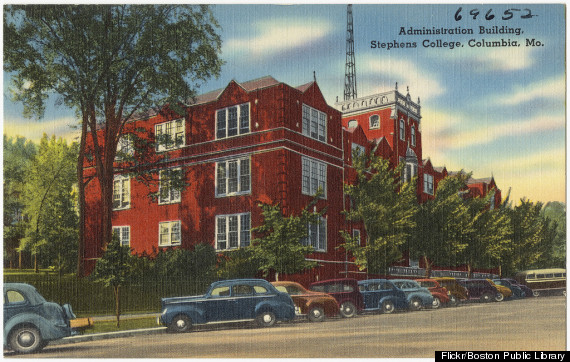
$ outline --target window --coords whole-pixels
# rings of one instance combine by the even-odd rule
[[[319,187],[323,189],[323,198],[326,198],[327,192],[327,169],[326,164],[307,157],[302,157],[302,194],[309,195],[315,195]]]
[[[115,175],[113,183],[113,210],[119,210],[126,209],[130,207],[130,177],[127,175]]]
[[[371,115],[369,119],[369,128],[372,129],[376,129],[380,128],[380,119],[379,115]]]
[[[132,135],[125,135],[120,138],[117,147],[115,159],[116,161],[121,160],[127,160],[134,156],[134,148],[133,144],[134,144],[133,140]]]
[[[428,174],[424,174],[424,193],[432,195],[434,194],[434,186],[433,175]]]
[[[235,296],[249,296],[254,294],[254,289],[252,286],[248,285],[236,285],[232,287],[232,295]]]
[[[251,220],[250,213],[246,213],[242,214],[226,215],[216,216],[216,250],[229,250],[247,246],[250,244],[251,234]]]
[[[117,227],[113,227],[113,233],[116,233],[119,237],[120,245],[123,246],[130,246],[130,226],[115,226]]]
[[[216,111],[216,138],[220,139],[248,133],[250,132],[250,113],[249,102],[244,104],[238,105],[222,109]]]
[[[358,245],[361,245],[361,231],[358,229],[354,229],[353,232],[353,239],[355,239],[357,241]]]
[[[155,138],[156,148],[157,152],[165,151],[179,148],[185,145],[185,119],[181,119],[175,120],[155,125]]]
[[[355,128],[359,125],[358,124],[357,120],[353,119],[348,122],[348,128]]]
[[[220,287],[214,288],[210,294],[212,295],[210,296],[222,296],[229,297],[230,295],[230,288],[227,286],[222,286],[224,287]]]
[[[242,159],[235,159],[216,163],[216,196],[228,196],[238,194],[246,194],[250,192],[251,188],[251,175],[250,158],[244,158]]]
[[[313,247],[315,251],[322,252],[326,252],[327,246],[327,221],[325,218],[321,218],[321,222],[318,224],[314,224],[312,223],[308,225],[308,236],[300,241],[304,245]]]
[[[9,304],[14,304],[25,303],[26,301],[25,297],[20,293],[16,291],[10,290],[9,289],[6,293],[6,297],[8,305]]]
[[[403,119],[400,119],[399,124],[399,136],[400,140],[404,141],[405,139],[405,123]]]
[[[169,169],[160,171],[159,196],[159,204],[169,204],[173,203],[180,202],[181,196],[180,186],[182,175],[182,169]]]
[[[181,244],[181,233],[180,222],[178,219],[177,221],[161,222],[159,224],[159,247],[163,247],[179,245]]]
[[[302,115],[302,133],[307,136],[320,141],[326,142],[327,132],[327,114],[317,110],[307,105],[303,104]]]
[[[416,146],[416,131],[415,126],[412,126],[411,129],[411,142],[412,146]]]
[[[354,143],[352,143],[352,159],[354,160],[358,155],[362,156],[365,155],[365,147],[361,145]]]

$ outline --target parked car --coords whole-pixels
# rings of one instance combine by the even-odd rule
[[[459,282],[455,278],[451,277],[440,277],[436,278],[432,278],[435,280],[442,286],[446,288],[450,294],[450,304],[455,305],[462,301],[468,300],[469,296],[467,288],[459,284]]]
[[[347,318],[353,317],[365,308],[362,295],[359,290],[357,280],[350,278],[346,278],[344,279],[334,279],[315,282],[309,285],[309,290],[319,292],[323,292],[328,294],[335,298],[340,307],[340,316]]]
[[[485,279],[466,279],[462,280],[459,280],[459,283],[468,289],[469,299],[474,300],[478,300],[482,302],[489,302],[501,299],[503,295],[490,283]]]
[[[508,288],[501,285],[498,285],[494,283],[491,279],[485,279],[490,283],[498,290],[501,295],[502,296],[497,296],[495,300],[498,302],[500,302],[512,296],[512,291]]]
[[[508,288],[511,292],[512,293],[511,297],[517,299],[526,297],[525,296],[525,294],[521,288],[509,282],[508,280],[504,279],[492,279],[495,284],[495,285],[504,287]]]
[[[278,321],[289,321],[295,317],[295,306],[290,296],[286,293],[278,291],[273,285],[263,279],[235,279],[215,282],[211,284],[209,291],[203,296],[193,296],[166,298],[161,299],[162,313],[158,320],[159,324],[166,325],[171,332],[188,332],[194,324],[222,323],[231,322],[256,321],[259,326],[266,327],[272,326]]]
[[[279,282],[272,282],[276,289],[282,292],[289,294],[295,304],[296,314],[299,315],[306,315],[309,321],[314,322],[319,322],[324,321],[325,317],[333,317],[339,315],[339,306],[336,300],[331,296],[325,293],[314,292],[306,289],[298,283],[289,281],[283,281]]]
[[[67,304],[61,305],[51,302],[47,302],[33,286],[22,283],[4,283],[3,289],[4,293],[4,348],[11,349],[19,353],[31,353],[39,351],[46,346],[48,342],[70,336],[74,333],[70,325],[70,320],[75,319],[71,306]]]
[[[513,285],[519,287],[524,293],[526,298],[530,297],[534,297],[535,296],[532,289],[525,285],[520,283],[514,279],[510,278],[502,278],[507,281]]]
[[[394,279],[391,280],[394,285],[400,289],[405,292],[407,298],[408,308],[411,310],[418,310],[422,308],[431,307],[433,304],[433,297],[429,290],[420,286],[417,282],[413,280],[403,279]]]
[[[450,293],[446,288],[441,286],[436,280],[430,279],[415,279],[421,287],[427,288],[431,292],[433,299],[432,308],[436,309],[443,305],[448,305],[450,302],[452,297]],[[453,305],[457,305],[454,302]]]
[[[408,307],[407,297],[404,291],[401,290],[390,281],[385,279],[370,279],[357,282],[364,301],[366,311],[380,311],[386,314],[392,313],[396,309],[407,309]]]

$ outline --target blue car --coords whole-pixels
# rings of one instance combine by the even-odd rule
[[[207,293],[202,296],[196,296],[165,298],[161,299],[162,313],[158,320],[159,324],[167,326],[169,331],[178,332],[186,332],[191,330],[192,325],[233,322],[256,321],[259,326],[266,327],[272,326],[278,321],[289,321],[295,317],[295,306],[290,296],[286,293],[278,291],[273,285],[263,279],[237,279],[214,282]]]
[[[431,307],[433,304],[433,297],[430,291],[426,288],[420,286],[417,282],[413,280],[403,279],[394,279],[390,281],[406,294],[408,309],[413,310],[418,310],[425,307]]]
[[[70,321],[75,318],[70,305],[66,304],[62,306],[56,303],[46,301],[33,286],[22,283],[5,283],[3,287],[4,297],[4,348],[13,350],[19,353],[31,353],[39,351],[47,345],[49,341],[60,339],[71,335],[75,333],[70,326]]]
[[[515,299],[524,298],[525,296],[525,292],[519,287],[513,284],[507,280],[505,279],[492,279],[495,284],[503,286],[508,288],[511,290],[512,294],[511,298]]]
[[[364,300],[365,307],[365,311],[379,311],[386,314],[391,313],[396,309],[408,309],[408,304],[407,297],[404,291],[401,290],[393,284],[390,280],[382,279],[370,279],[368,280],[363,280],[358,282],[359,288]]]

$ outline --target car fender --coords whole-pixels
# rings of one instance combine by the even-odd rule
[[[309,301],[307,302],[306,307],[307,312],[311,310],[313,308],[317,306],[322,308],[324,310],[325,314],[326,315],[330,316],[331,315],[338,315],[339,313],[339,306],[336,300],[332,300],[325,298],[317,298],[319,299]]]
[[[436,298],[437,297],[442,303],[446,303],[449,302],[449,296],[446,294],[445,294],[438,292],[432,292],[432,297]]]
[[[190,318],[193,324],[204,324],[207,322],[204,310],[195,306],[191,306],[183,305],[173,306],[171,305],[167,307],[166,314],[163,321],[167,326],[176,315],[183,314]]]
[[[421,293],[410,293],[407,297],[407,301],[409,302],[412,298],[416,297],[420,299],[421,300],[423,305],[431,305],[431,304],[433,301],[433,297],[430,292],[429,297],[427,294]]]
[[[294,304],[289,305],[278,300],[264,300],[257,304],[254,311],[256,316],[263,312],[273,312],[278,320],[289,320],[295,318],[295,311]]]
[[[396,297],[396,296],[389,295],[381,298],[378,302],[378,308],[381,309],[383,304],[385,301],[389,301],[393,303],[395,307],[399,309],[405,307],[406,305],[404,302],[403,304],[401,298]]]
[[[11,318],[7,321],[5,321],[4,330],[4,345],[7,345],[8,338],[13,329],[21,325],[34,325],[40,332],[41,338],[47,341],[53,340],[69,336],[71,335],[71,330],[66,324],[57,325],[43,317],[33,313],[21,313]]]

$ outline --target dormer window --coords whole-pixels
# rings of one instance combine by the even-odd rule
[[[369,119],[369,128],[372,129],[379,129],[380,127],[380,119],[379,115],[371,115]]]
[[[317,110],[307,105],[303,104],[302,115],[302,133],[307,136],[314,139],[324,142],[326,142],[327,132],[327,117],[326,113]]]

